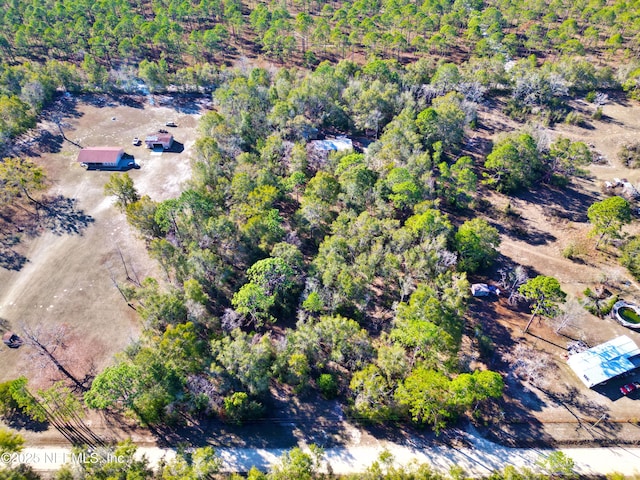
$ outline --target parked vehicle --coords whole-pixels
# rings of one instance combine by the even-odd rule
[[[176,123],[172,121],[169,121],[165,123],[165,126],[170,127],[177,127],[177,124]]]
[[[638,389],[640,389],[640,382],[631,382],[620,387],[620,392],[625,396],[634,391]]]
[[[141,145],[142,142],[141,141],[138,137],[134,137],[132,142],[133,146],[137,146]]]

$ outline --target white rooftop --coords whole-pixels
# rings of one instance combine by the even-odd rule
[[[330,138],[323,140],[315,140],[311,142],[315,148],[319,150],[330,151],[340,151],[349,150],[353,149],[353,144],[351,140],[345,136],[339,136],[335,138]]]
[[[617,376],[625,373],[635,368],[638,364],[634,364],[629,358],[640,355],[640,349],[631,338],[623,335],[580,353],[575,354],[570,356],[567,362],[584,384],[590,388]]]

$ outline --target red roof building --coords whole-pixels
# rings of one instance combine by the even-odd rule
[[[116,167],[120,162],[124,154],[124,149],[117,147],[88,147],[83,149],[79,152],[77,161],[84,167],[94,166],[97,167]]]
[[[145,139],[146,147],[151,149],[160,148],[167,150],[171,148],[173,144],[174,139],[172,134],[161,132],[157,132],[159,133],[149,134]]]

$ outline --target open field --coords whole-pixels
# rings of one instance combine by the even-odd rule
[[[188,109],[173,105],[170,97],[155,98],[152,106],[146,97],[127,97],[126,104],[105,96],[85,96],[60,98],[38,126],[39,137],[50,139],[47,145],[31,142],[20,147],[45,169],[50,185],[47,195],[73,200],[71,208],[60,221],[65,228],[59,229],[41,228],[31,236],[23,233],[13,250],[27,259],[20,269],[0,269],[0,329],[21,332],[22,325],[68,326],[66,349],[59,353],[79,379],[104,367],[116,353],[138,336],[140,329],[137,316],[120,295],[113,282],[127,282],[127,276],[141,280],[150,275],[160,278],[161,274],[146,253],[144,244],[128,225],[123,214],[113,207],[113,199],[104,196],[103,187],[112,172],[104,171],[85,171],[76,161],[79,146],[121,146],[141,164],[141,169],[128,171],[141,195],[147,194],[156,201],[179,195],[181,185],[190,175],[190,153],[196,134],[196,127],[201,105],[196,99],[190,100]],[[43,386],[55,372],[49,369],[42,370],[29,347],[12,350],[3,345],[0,349],[0,382],[25,375]],[[182,152],[155,154],[140,146],[132,146],[132,138],[145,136],[163,127],[166,121],[175,121],[178,126],[170,131],[184,148]],[[68,142],[63,140],[58,127],[50,118],[58,118]]]

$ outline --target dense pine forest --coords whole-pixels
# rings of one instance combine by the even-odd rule
[[[34,117],[59,89],[135,91],[141,78],[152,91],[161,91],[171,85],[184,90],[211,90],[221,84],[220,66],[259,56],[278,65],[313,68],[323,61],[353,60],[360,64],[370,58],[393,59],[404,65],[428,58],[433,64],[446,59],[473,71],[473,80],[491,88],[514,88],[516,96],[536,106],[570,85],[583,91],[621,86],[635,96],[638,88],[639,7],[632,2],[423,2],[277,2],[269,3],[230,1],[107,2],[45,1],[24,2],[4,1],[0,14],[0,108],[3,113],[0,135],[10,137],[32,126]],[[418,67],[412,80],[414,84],[430,83],[429,73]],[[529,63],[512,72],[511,63],[535,55]],[[610,66],[597,74],[595,67]]]
[[[609,95],[640,96],[640,3],[617,1],[384,1],[328,2],[154,1],[11,1],[0,8],[0,135],[4,143],[32,128],[41,112],[60,92],[196,92],[212,96],[213,108],[202,116],[193,155],[193,175],[180,197],[160,202],[140,194],[130,175],[115,172],[104,187],[162,268],[163,276],[117,285],[143,321],[144,333],[88,384],[76,384],[73,391],[61,383],[35,395],[22,378],[0,385],[0,414],[25,414],[41,422],[89,408],[124,414],[144,426],[176,426],[211,418],[240,425],[266,415],[274,385],[283,386],[303,400],[339,399],[349,418],[366,423],[406,422],[440,432],[461,417],[479,418],[503,394],[503,376],[488,369],[471,369],[460,349],[465,338],[481,356],[491,354],[492,344],[479,327],[466,324],[471,275],[486,272],[498,257],[499,227],[481,215],[487,206],[477,193],[485,188],[510,193],[534,188],[565,188],[593,161],[589,146],[560,137],[550,142],[535,126],[565,122],[580,126],[592,118],[572,108],[573,98],[586,99],[596,119]],[[16,203],[41,185],[44,172],[27,161],[5,160],[0,167],[4,204]],[[554,278],[540,277],[518,283],[518,272],[507,269],[506,278],[537,311],[552,318],[565,297]],[[481,127],[477,109],[490,104],[521,125],[484,148],[469,141],[470,133]],[[357,141],[355,151],[322,154],[309,147],[310,137],[347,133]],[[629,203],[614,213],[593,211],[589,218],[603,241],[614,235],[610,225],[631,221]],[[637,240],[629,243],[622,259],[630,269],[637,269]]]

